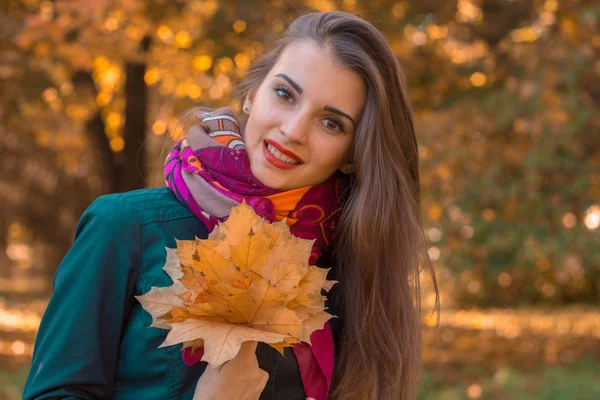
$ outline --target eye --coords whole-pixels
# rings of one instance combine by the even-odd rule
[[[286,101],[289,101],[293,99],[293,95],[291,91],[286,87],[281,85],[276,85],[273,89],[277,97],[282,99]]]
[[[325,125],[328,129],[341,132],[344,132],[344,126],[340,119],[332,116],[330,116],[325,119],[326,122]]]

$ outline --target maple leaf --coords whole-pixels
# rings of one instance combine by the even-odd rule
[[[152,315],[152,327],[168,329],[169,333],[160,347],[182,343],[184,348],[204,348],[203,360],[216,367],[234,358],[244,341],[260,341],[268,344],[284,355],[284,349],[300,342],[310,343],[310,336],[316,330],[322,329],[327,321],[334,316],[325,311],[325,296],[321,295],[322,290],[329,291],[337,281],[328,281],[326,277],[329,270],[307,264],[315,241],[295,237],[290,232],[285,220],[271,224],[258,216],[251,207],[243,203],[231,209],[228,220],[216,227],[207,239],[176,240],[177,249],[167,249],[167,260],[163,268],[174,282],[170,287],[152,287],[148,293],[137,297],[144,309]]]

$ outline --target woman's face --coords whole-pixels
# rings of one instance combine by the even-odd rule
[[[245,130],[245,141],[253,175],[266,186],[282,190],[288,190],[321,183],[330,177],[339,168],[347,163],[357,124],[364,106],[366,97],[366,85],[358,74],[336,63],[327,51],[312,42],[303,41],[290,44],[285,48],[276,64],[259,87],[246,97],[250,102],[250,113]]]

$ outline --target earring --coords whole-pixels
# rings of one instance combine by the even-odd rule
[[[250,108],[248,104],[245,104],[243,108],[243,112],[247,114],[249,114]]]
[[[349,174],[353,172],[352,164],[348,163],[350,164],[345,164],[344,166],[340,167],[340,171],[345,174]]]

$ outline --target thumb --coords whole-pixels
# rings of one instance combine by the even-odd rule
[[[257,341],[246,341],[244,342],[243,342],[239,351],[237,355],[236,354],[236,358],[247,359],[251,359],[256,360],[256,355],[255,355],[257,347]]]

